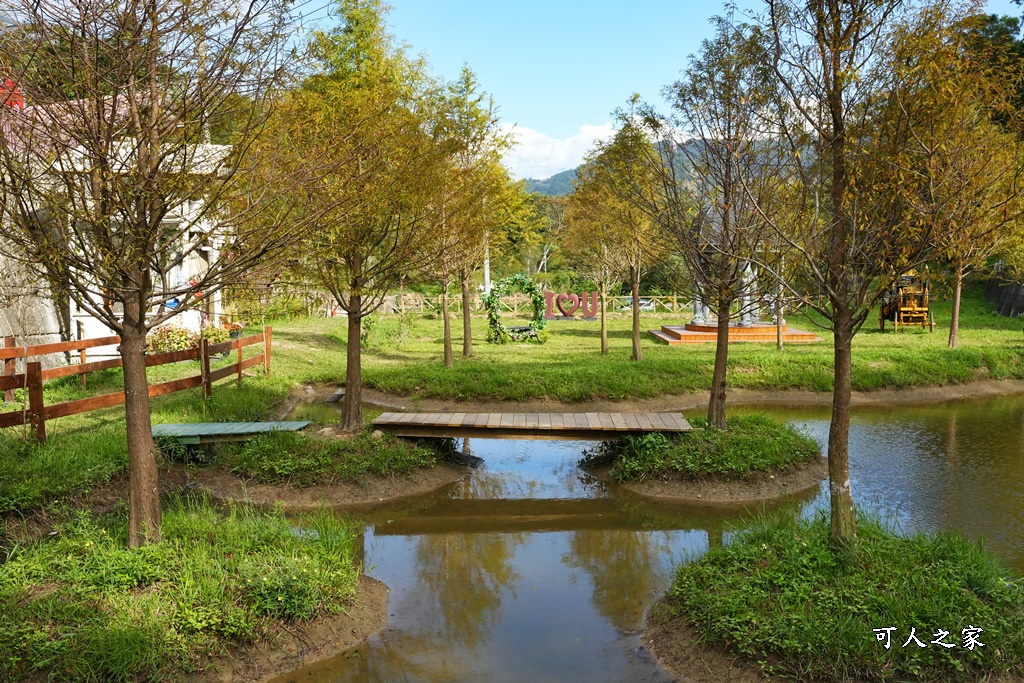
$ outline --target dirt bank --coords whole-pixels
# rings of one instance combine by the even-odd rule
[[[617,485],[635,494],[665,502],[730,506],[772,501],[816,487],[827,477],[827,460],[820,456],[812,462],[799,464],[779,471],[767,472],[753,472],[738,478],[707,477],[699,480],[685,479],[679,476],[662,477]],[[600,478],[610,480],[610,466],[603,466],[590,471]]]
[[[330,507],[372,507],[393,499],[431,492],[466,477],[467,468],[440,462],[433,466],[419,469],[407,475],[392,477],[367,476],[361,485],[347,483],[327,485],[317,485],[302,489],[280,484],[259,484],[246,481],[231,473],[211,468],[188,470],[178,469],[179,475],[184,477],[186,486],[200,486],[217,500],[271,506],[280,501],[289,512],[317,509],[325,504]]]
[[[344,614],[286,627],[272,637],[262,639],[251,646],[239,649],[217,660],[209,670],[191,680],[195,683],[254,683],[272,680],[283,674],[332,656],[361,643],[384,628],[387,619],[388,587],[376,580],[362,575],[354,602]]]

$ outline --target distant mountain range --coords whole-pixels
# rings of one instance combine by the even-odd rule
[[[577,172],[580,167],[576,167],[556,174],[546,179],[539,180],[535,179],[526,179],[525,185],[528,192],[551,196],[562,196],[570,194],[573,190],[573,182],[577,177]]]
[[[573,193],[573,182],[578,178],[578,171],[582,168],[582,164],[575,168],[560,172],[545,179],[525,179],[525,187],[528,192],[551,196],[563,196]],[[677,161],[684,177],[688,177],[689,162],[685,154],[678,154]],[[685,143],[685,147],[692,147],[700,143],[696,140],[691,140]]]

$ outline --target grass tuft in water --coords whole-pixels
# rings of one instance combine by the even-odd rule
[[[320,438],[298,432],[272,432],[245,443],[228,447],[218,460],[219,466],[262,483],[286,482],[300,488],[318,484],[328,484],[340,482],[360,483],[367,475],[386,476],[407,474],[418,468],[436,464],[439,455],[437,451],[428,446],[410,443],[389,435],[375,438],[366,430],[352,437],[340,439]]]
[[[865,680],[972,681],[996,672],[1024,673],[1024,592],[983,548],[951,533],[901,538],[874,520],[861,519],[856,544],[852,551],[838,555],[828,545],[828,519],[805,520],[782,517],[759,519],[724,547],[712,549],[699,560],[680,566],[664,603],[672,614],[687,618],[702,638],[758,661],[764,670],[823,681]],[[964,629],[973,627],[985,629],[977,635],[984,647],[964,648]],[[875,629],[894,627],[889,650],[877,639]],[[951,649],[933,643],[940,629],[950,633],[943,642],[955,644]],[[903,646],[912,630],[927,647]]]
[[[820,453],[818,443],[795,428],[762,413],[731,417],[728,430],[706,428],[705,420],[697,418],[689,420],[698,431],[669,435],[654,433],[638,437],[624,437],[618,441],[604,442],[596,449],[585,454],[582,465],[612,464],[611,475],[621,482],[671,475],[693,478],[708,476],[737,476],[756,471],[776,471],[795,464],[814,460]]]

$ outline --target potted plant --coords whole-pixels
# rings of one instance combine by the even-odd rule
[[[231,339],[237,339],[242,337],[245,327],[245,323],[238,321],[237,321],[226,324],[225,326],[228,330]]]

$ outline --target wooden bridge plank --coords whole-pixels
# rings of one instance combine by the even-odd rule
[[[390,412],[381,414],[374,422],[375,426],[400,436],[416,437],[439,436],[462,437],[556,439],[585,439],[604,440],[615,437],[616,433],[634,434],[655,431],[687,431],[692,428],[680,413],[601,413],[597,412],[567,413],[406,413]],[[241,424],[223,429],[241,433],[248,428]]]
[[[690,425],[680,413],[674,413],[670,414],[662,414],[662,419],[669,418],[671,421],[673,431],[685,431],[690,429]]]

